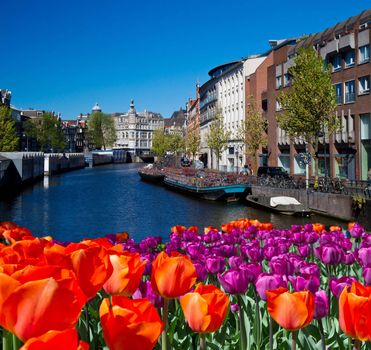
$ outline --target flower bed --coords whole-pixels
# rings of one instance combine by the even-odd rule
[[[327,230],[320,224],[295,225],[289,230],[278,230],[257,220],[242,219],[223,225],[220,230],[209,226],[199,233],[197,227],[173,226],[169,241],[164,245],[159,237],[148,237],[137,243],[124,233],[76,242],[57,242],[50,237],[36,238],[29,230],[10,223],[0,223],[0,323],[3,328],[3,349],[41,350],[100,349],[107,347],[111,349],[270,349],[326,349],[369,348],[371,337],[371,247],[371,237],[359,224],[349,224],[349,231],[344,232],[336,225]]]

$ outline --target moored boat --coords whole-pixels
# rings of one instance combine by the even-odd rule
[[[304,216],[310,216],[311,211],[293,197],[281,196],[276,196],[252,195],[248,195],[246,198],[247,205],[258,208],[264,209],[281,214],[287,215]]]
[[[161,170],[161,169],[154,168],[152,164],[150,164],[138,170],[138,173],[142,180],[145,181],[159,184],[163,182],[165,175]]]
[[[165,176],[164,182],[165,186],[170,189],[174,190],[194,196],[202,199],[211,200],[224,200],[228,202],[236,201],[242,198],[251,193],[251,186],[248,184],[232,184],[212,186],[207,187],[199,186],[195,184],[188,184],[177,181],[171,177]]]

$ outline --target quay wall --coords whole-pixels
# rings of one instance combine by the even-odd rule
[[[19,174],[22,183],[32,182],[37,179],[41,178],[44,174],[44,154],[41,152],[0,152],[0,156],[7,158],[11,160],[15,166]]]
[[[44,154],[44,174],[49,176],[55,174],[82,168],[85,167],[85,161],[84,154],[80,153],[70,153],[66,154],[58,153],[53,153],[51,154]]]
[[[348,221],[353,221],[359,219],[354,217],[354,214],[352,208],[352,196],[340,194],[325,193],[317,192],[308,192],[304,189],[286,189],[267,187],[252,185],[252,194],[255,195],[280,196],[280,195],[293,197],[305,205],[307,204],[310,209],[319,214],[336,218]],[[371,213],[371,202],[368,199],[365,210],[369,207],[369,213]]]

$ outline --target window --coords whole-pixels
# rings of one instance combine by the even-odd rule
[[[351,103],[355,101],[355,82],[356,81],[353,80],[345,82],[345,103]]]
[[[370,91],[370,76],[359,77],[359,84],[358,91],[359,95],[366,94],[368,94]]]
[[[276,111],[281,111],[282,110],[282,106],[280,104],[278,100],[276,100]]]
[[[345,67],[350,67],[354,66],[355,60],[355,54],[354,50],[353,50],[346,52],[344,59],[345,61]]]
[[[339,54],[336,55],[331,58],[330,62],[332,65],[332,70],[333,72],[337,71],[341,69],[341,58]]]
[[[285,75],[284,73],[284,86],[286,87],[290,85],[290,76],[287,72]]]
[[[343,100],[342,102],[342,83],[337,83],[339,84],[335,84],[336,99],[336,103],[338,104],[342,104]]]
[[[277,76],[276,79],[276,89],[277,89],[281,88],[282,84],[282,76],[280,75],[281,76]]]
[[[359,62],[360,64],[371,61],[370,60],[370,47],[369,45],[365,45],[360,47],[359,48]]]

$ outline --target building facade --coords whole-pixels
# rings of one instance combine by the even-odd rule
[[[200,122],[201,150],[207,160],[206,164],[210,167],[215,167],[216,163],[215,156],[211,152],[207,145],[206,136],[209,132],[211,123],[216,113],[220,113],[225,130],[229,132],[230,138],[229,137],[227,148],[222,152],[219,164],[220,170],[227,171],[237,171],[243,167],[246,163],[244,142],[241,138],[241,132],[245,118],[245,77],[253,73],[261,63],[265,60],[265,56],[259,55],[252,56],[215,67],[208,74],[212,78],[200,87]]]
[[[276,115],[281,109],[276,99],[281,89],[288,89],[290,85],[290,77],[287,70],[294,64],[295,56],[301,47],[313,47],[330,67],[332,71],[332,80],[336,94],[336,100],[337,104],[336,113],[341,122],[341,130],[331,137],[326,133],[320,140],[318,156],[318,167],[319,175],[328,174],[332,177],[367,180],[367,170],[371,168],[371,104],[370,85],[371,65],[370,61],[371,19],[371,9],[358,14],[325,30],[298,41],[292,41],[273,49],[273,64],[268,67],[268,118],[269,122],[268,139],[269,165],[282,166],[293,174],[304,174],[304,167],[300,159],[300,154],[305,152],[305,145],[303,140],[290,141],[284,131],[277,128]],[[311,171],[312,175],[314,171],[313,165]]]
[[[159,129],[164,130],[164,119],[161,114],[148,111],[140,112],[138,113],[135,108],[133,99],[131,100],[130,107],[127,113],[114,113],[112,114],[114,121],[117,134],[117,139],[114,145],[114,148],[119,149],[123,149],[129,152],[133,155],[144,155],[150,153],[154,131]]]
[[[170,118],[168,118],[164,119],[164,130],[165,134],[172,135],[179,135],[183,137],[185,136],[186,132],[187,111],[182,108],[178,109],[180,110],[174,112]]]

